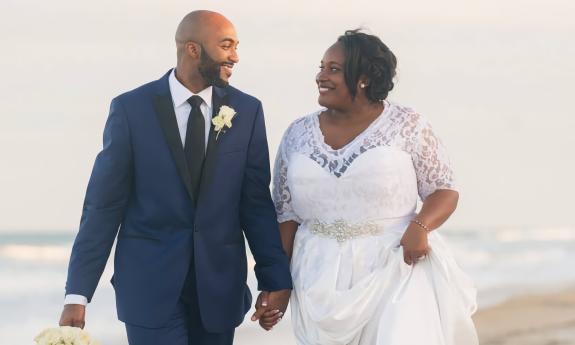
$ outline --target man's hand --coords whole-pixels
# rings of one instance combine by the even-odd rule
[[[270,292],[266,291],[262,291],[258,297],[256,303],[256,312],[252,315],[251,320],[255,321],[259,320],[261,325],[264,329],[269,330],[280,321],[286,310],[289,300],[291,294],[291,290],[288,289],[282,290]]]
[[[84,328],[85,324],[85,311],[86,307],[84,305],[76,304],[66,304],[63,309],[59,323],[60,326],[70,326],[75,327]]]
[[[269,292],[268,301],[268,305],[269,309],[276,309],[283,313],[286,311],[289,301],[291,294],[291,289],[281,290],[277,291]]]

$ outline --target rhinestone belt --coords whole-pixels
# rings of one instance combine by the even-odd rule
[[[318,220],[314,220],[311,224],[310,231],[314,234],[334,239],[341,243],[347,240],[359,237],[380,234],[383,230],[383,226],[371,222],[355,223],[349,223],[343,220],[336,220],[335,222],[329,223],[322,222]]]

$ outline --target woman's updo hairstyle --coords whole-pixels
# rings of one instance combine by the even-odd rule
[[[393,79],[396,73],[397,60],[395,56],[391,51],[377,36],[364,33],[357,29],[355,30],[349,30],[343,35],[338,38],[338,42],[342,44],[345,52],[345,61],[344,72],[346,84],[353,98],[356,96],[358,83],[361,77],[364,76],[370,81],[365,88],[366,97],[372,102],[379,102],[387,98],[389,91],[393,90],[394,84]]]

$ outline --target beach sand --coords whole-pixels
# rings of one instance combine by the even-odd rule
[[[481,310],[473,317],[478,330],[481,345],[575,345],[575,288],[565,291],[540,295],[534,295],[514,298],[495,306]]]
[[[525,296],[514,298],[497,305],[480,310],[474,317],[479,335],[481,345],[575,345],[575,288],[570,290],[560,292]],[[237,330],[235,344],[244,345],[291,345],[295,343],[291,330],[291,325],[286,321],[269,332],[254,328],[245,328]]]

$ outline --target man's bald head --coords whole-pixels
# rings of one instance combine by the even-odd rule
[[[176,76],[182,82],[188,82],[187,87],[192,90],[212,85],[224,87],[232,74],[233,65],[240,61],[236,50],[239,43],[234,26],[229,20],[219,13],[205,10],[199,10],[187,14],[180,23],[176,31],[175,38],[177,49],[177,57]]]
[[[213,34],[223,28],[233,28],[233,24],[224,16],[216,12],[204,10],[192,11],[184,17],[178,26],[175,36],[176,44],[179,46],[191,41],[196,43],[203,44],[213,36]]]

